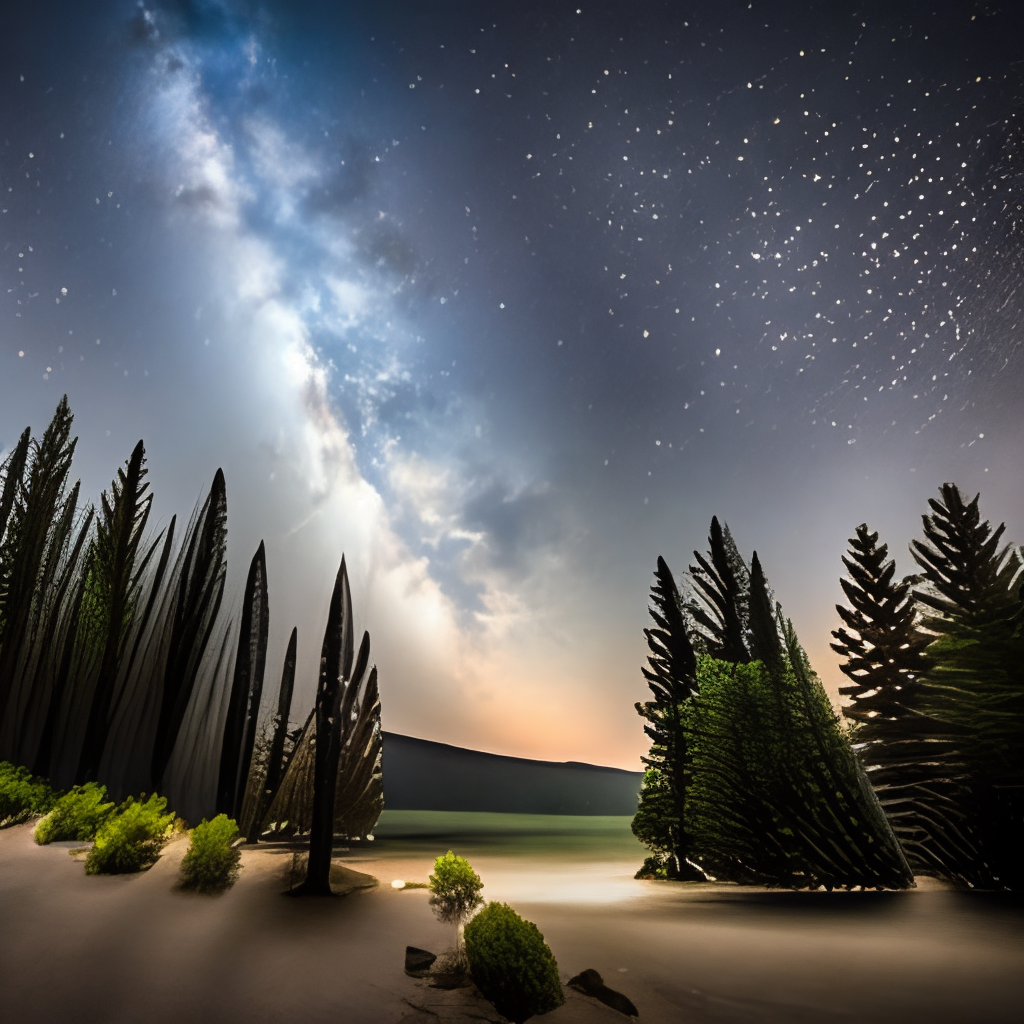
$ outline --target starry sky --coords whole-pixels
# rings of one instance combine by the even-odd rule
[[[229,585],[236,600],[258,540],[267,541],[272,619],[267,679],[275,682],[290,627],[299,625],[299,703],[310,704],[330,588],[343,550],[350,564],[358,627],[371,630],[386,729],[502,753],[635,767],[647,744],[632,702],[642,699],[647,593],[659,553],[680,577],[717,513],[745,553],[757,550],[775,591],[832,694],[842,678],[828,644],[847,539],[862,520],[881,532],[903,573],[928,500],[947,479],[982,495],[982,513],[1022,540],[1024,172],[1024,10],[1017,2],[724,0],[713,2],[348,2],[43,0],[5,8],[0,58],[0,449],[7,451],[27,423],[40,433],[65,392],[76,415],[76,470],[93,500],[144,437],[159,523],[188,512],[223,466],[229,501]]]

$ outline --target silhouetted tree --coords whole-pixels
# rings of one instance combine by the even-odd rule
[[[39,649],[37,641],[48,632],[48,617],[59,612],[55,585],[66,564],[67,547],[75,517],[78,485],[68,492],[67,483],[77,439],[71,437],[72,415],[65,394],[39,444],[31,441],[26,454],[21,440],[7,464],[4,493],[0,498],[9,508],[0,558],[0,599],[3,611],[0,638],[0,757],[20,762],[24,752],[22,728],[31,700]],[[19,462],[22,468],[21,481],[17,481]],[[9,479],[13,488],[13,498],[7,485]]]
[[[262,777],[255,780],[252,808],[245,823],[247,842],[254,843],[258,841],[264,827],[267,812],[278,790],[287,765],[286,744],[294,683],[297,649],[297,628],[293,627],[287,648],[279,688],[277,710],[270,723],[272,736]]]
[[[709,552],[707,558],[694,550],[695,565],[688,567],[698,599],[689,602],[688,609],[699,635],[699,646],[704,652],[728,662],[741,663],[752,660],[748,647],[750,586],[749,571],[735,544],[727,525],[723,528],[713,516],[708,540]]]
[[[838,719],[795,634],[772,595],[756,552],[748,569],[726,529],[713,520],[708,558],[695,554],[697,566],[691,568],[697,593],[689,606],[709,655],[698,659],[694,697],[685,705],[683,724],[692,761],[685,823],[691,836],[694,860],[716,878],[794,887],[851,885],[904,887],[913,879],[874,795],[839,726]]]
[[[357,654],[354,645],[352,606],[346,564],[343,556],[333,592],[322,649],[320,674],[312,723],[315,727],[314,765],[309,856],[305,880],[294,890],[297,894],[330,895],[330,871],[335,821],[339,771],[343,753],[358,733],[360,692],[369,690],[376,694],[376,669],[367,674],[370,647],[369,634],[365,632]]]
[[[118,673],[124,660],[132,622],[147,567],[158,546],[158,539],[143,548],[143,540],[153,498],[147,491],[144,445],[140,440],[108,492],[102,494],[96,532],[89,554],[85,592],[88,597],[88,625],[100,652],[98,666],[79,765],[79,779],[95,781],[108,732]]]
[[[190,525],[170,583],[175,589],[173,603],[166,621],[166,657],[159,713],[153,747],[152,768],[153,785],[160,789],[164,772],[172,753],[189,704],[206,648],[215,627],[223,595],[226,566],[226,490],[223,472],[218,468],[209,494]]]
[[[1021,592],[1021,554],[1009,544],[1001,544],[1005,524],[993,529],[980,515],[977,496],[967,503],[954,483],[940,487],[942,501],[930,499],[931,514],[923,516],[925,540],[912,542],[911,552],[923,571],[923,583],[914,593],[930,612],[922,617],[922,627],[935,637],[925,652],[927,667],[919,699],[920,709],[955,734],[955,741],[945,745],[933,762],[936,777],[962,794],[961,807],[981,850],[977,863],[950,866],[951,871],[977,886],[1020,887],[1019,852],[1024,841],[1024,609]]]
[[[937,756],[949,753],[955,740],[949,728],[917,710],[925,662],[921,654],[933,637],[921,632],[910,580],[895,580],[895,562],[888,558],[888,545],[878,543],[878,535],[862,523],[850,541],[849,555],[842,559],[850,576],[839,581],[851,607],[835,606],[845,626],[833,632],[832,648],[847,660],[839,666],[851,681],[838,692],[850,700],[843,714],[855,724],[854,745],[881,805],[915,873],[943,876],[957,884],[971,884],[962,875],[963,866],[979,859],[964,820],[959,782],[937,777],[933,769]]]
[[[682,600],[671,572],[664,559],[659,555],[649,610],[656,627],[644,630],[649,649],[648,665],[641,670],[655,699],[634,705],[645,722],[644,730],[651,742],[649,754],[641,759],[646,768],[637,812],[632,825],[634,834],[654,853],[665,860],[670,878],[703,878],[704,874],[688,862],[689,848],[684,824],[686,791],[690,767],[681,716],[683,706],[695,693],[695,655],[687,633]]]
[[[269,625],[268,592],[264,543],[261,541],[250,565],[245,587],[233,679],[222,741],[216,809],[236,821],[240,819],[252,755],[263,685]]]

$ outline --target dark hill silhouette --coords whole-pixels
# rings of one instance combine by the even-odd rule
[[[642,773],[576,762],[552,762],[493,754],[392,733],[383,732],[383,771],[385,807],[390,810],[432,810],[538,814],[596,815],[632,815],[636,811]]]

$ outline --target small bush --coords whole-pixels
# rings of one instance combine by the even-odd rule
[[[546,1013],[564,1002],[555,959],[535,924],[522,919],[508,904],[491,902],[465,926],[465,944],[472,977],[481,991],[495,1006],[499,1012],[517,1024],[536,1014]]]
[[[140,871],[155,862],[165,839],[173,829],[174,813],[166,813],[166,799],[153,793],[147,800],[134,801],[130,796],[97,831],[94,844],[86,859],[86,874],[114,874]]]
[[[429,904],[440,921],[460,925],[483,903],[479,893],[484,884],[466,859],[450,851],[435,859],[434,872],[429,877],[430,897]]]
[[[240,833],[235,821],[224,814],[220,814],[210,821],[204,820],[192,830],[189,850],[181,862],[181,886],[205,893],[220,892],[231,886],[237,878],[240,868],[240,850],[234,844]]]
[[[668,865],[666,859],[658,856],[649,856],[644,859],[643,864],[633,877],[636,879],[659,879],[663,880],[669,877]]]
[[[0,828],[21,823],[34,816],[44,814],[53,806],[56,796],[46,779],[33,777],[27,768],[16,766],[8,762],[0,762]]]
[[[88,841],[94,839],[98,829],[113,814],[114,802],[103,802],[106,792],[106,788],[93,782],[89,782],[82,786],[76,786],[59,798],[46,816],[37,824],[34,834],[35,842],[42,845],[57,841]]]

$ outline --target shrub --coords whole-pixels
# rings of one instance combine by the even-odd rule
[[[34,816],[47,813],[53,805],[56,797],[47,780],[37,777],[33,777],[27,768],[16,766],[8,762],[0,762],[0,828],[21,823]]]
[[[82,786],[76,786],[59,798],[46,816],[37,824],[34,834],[36,843],[43,845],[56,841],[78,840],[83,841],[93,840],[98,830],[114,811],[114,802],[103,802],[106,792],[106,788],[93,782],[89,782]]]
[[[450,851],[435,860],[434,871],[429,878],[431,894],[429,902],[439,920],[446,923],[455,923],[457,931],[457,949],[461,946],[460,938],[462,925],[482,902],[479,893],[484,884],[466,859]]]
[[[134,801],[130,796],[97,831],[94,845],[86,860],[86,874],[110,874],[136,872],[150,866],[157,858],[166,837],[173,828],[174,813],[166,813],[166,799],[153,793],[147,800]]]
[[[636,879],[667,879],[669,875],[667,859],[654,855],[645,858],[643,864],[633,877]]]
[[[472,977],[481,991],[495,1006],[499,1012],[518,1024],[535,1014],[545,1013],[562,1004],[564,1000],[555,959],[535,924],[522,919],[508,904],[491,902],[465,927],[465,944]]]
[[[205,893],[220,892],[231,886],[237,878],[240,867],[240,851],[234,842],[240,837],[236,822],[222,813],[210,821],[204,820],[192,830],[189,850],[181,862],[181,886]]]

